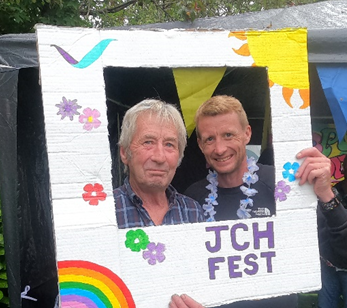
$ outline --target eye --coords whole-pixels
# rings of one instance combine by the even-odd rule
[[[232,138],[233,136],[233,134],[231,133],[225,133],[225,137],[228,138]]]

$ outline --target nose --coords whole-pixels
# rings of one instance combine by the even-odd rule
[[[224,141],[221,139],[217,138],[215,142],[215,146],[214,151],[217,155],[221,155],[225,153],[226,147]]]
[[[158,143],[153,149],[152,160],[158,163],[162,163],[165,162],[166,158],[164,148],[162,144]]]

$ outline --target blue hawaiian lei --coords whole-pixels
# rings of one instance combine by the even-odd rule
[[[255,172],[259,170],[259,169],[254,158],[250,157],[251,158],[247,158],[247,165],[248,171],[245,172],[242,179],[244,184],[240,188],[244,195],[248,198],[240,200],[240,206],[237,211],[237,215],[240,219],[247,218],[252,218],[250,213],[253,206],[253,199],[249,197],[251,197],[258,193],[257,189],[251,189],[251,184],[255,184],[258,180],[258,176]],[[214,215],[217,214],[213,206],[218,205],[217,197],[218,199],[218,177],[216,172],[209,170],[207,177],[209,183],[206,187],[210,192],[205,200],[206,203],[202,206],[205,211],[203,215],[208,216],[207,220],[208,222],[215,221]]]

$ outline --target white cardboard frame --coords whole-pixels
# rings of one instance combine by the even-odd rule
[[[129,67],[250,67],[254,61],[251,55],[247,57],[238,55],[233,49],[239,49],[245,42],[229,36],[230,31],[189,31],[185,30],[151,31],[135,30],[131,31],[49,27],[40,25],[37,29],[39,57],[45,121],[58,265],[68,260],[77,261],[86,277],[93,278],[89,284],[100,288],[115,307],[119,307],[120,297],[129,291],[136,306],[140,308],[167,307],[172,293],[187,293],[204,305],[211,306],[246,299],[257,299],[320,289],[320,273],[316,218],[316,198],[308,185],[299,186],[297,182],[287,183],[292,189],[284,202],[277,202],[277,213],[275,217],[258,219],[142,228],[152,242],[165,244],[165,261],[151,266],[142,256],[142,252],[133,252],[124,244],[128,230],[118,230],[116,221],[111,179],[111,162],[108,138],[103,69],[108,66]],[[284,101],[281,85],[275,84],[270,89],[272,116],[273,142],[275,153],[276,183],[284,179],[282,174],[284,162],[296,162],[295,155],[300,149],[312,146],[310,114],[309,107],[301,109],[302,101],[295,88],[291,107]],[[85,107],[99,110],[101,125],[88,131],[83,129],[77,114],[71,122],[68,117],[61,119],[56,104],[62,103],[62,98],[75,99],[82,108],[78,109],[81,115]],[[100,287],[101,280],[89,273],[80,261],[87,261],[113,272],[122,282],[114,281],[120,292],[113,296]],[[81,59],[100,42],[105,39],[112,39],[95,62],[82,69],[70,65],[52,44],[58,46],[77,59]],[[82,198],[83,186],[99,182],[108,196],[96,206],[92,206]],[[229,231],[221,231],[221,250],[215,253],[208,252],[205,242],[215,243],[215,233],[206,230],[212,227],[221,227]],[[273,248],[266,239],[260,240],[260,249],[254,248],[254,238],[252,230],[257,227],[261,230],[269,230],[274,242]],[[65,271],[59,270],[60,288],[64,291],[63,281],[77,282],[78,278],[72,265],[67,264]],[[238,243],[250,242],[250,247],[243,251],[236,251],[231,245],[229,232],[233,227],[236,231]],[[240,257],[234,272],[241,273],[242,277],[230,278],[227,259],[230,255]],[[225,258],[225,262],[216,263],[215,279],[211,279],[207,260],[218,257]],[[251,258],[259,267],[256,274],[248,275],[243,269],[252,269],[252,263],[245,264],[243,260],[253,253],[258,259]],[[303,29],[286,29],[288,33],[302,33]],[[128,307],[133,307],[130,298],[125,296]],[[299,47],[306,53],[306,40]],[[306,56],[304,71],[308,72]],[[297,76],[306,81],[308,76]],[[79,296],[89,297],[86,292]],[[278,31],[266,32],[275,35]],[[62,300],[62,308],[67,303]]]

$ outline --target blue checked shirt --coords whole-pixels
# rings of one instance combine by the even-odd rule
[[[150,226],[155,225],[145,208],[142,205],[142,201],[133,191],[129,183],[128,177],[126,178],[123,185],[114,190],[114,195],[116,207],[116,214],[118,226],[119,229]],[[164,218],[162,224],[165,225],[172,225],[177,224],[201,222],[205,221],[203,211],[198,202],[177,192],[175,188],[171,185],[167,188],[166,192],[169,202],[169,209]]]

